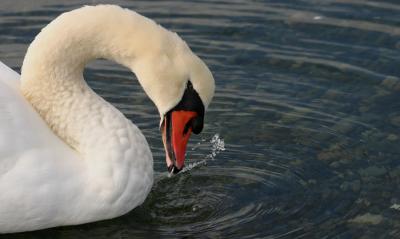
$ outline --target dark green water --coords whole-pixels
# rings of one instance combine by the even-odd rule
[[[109,1],[125,6],[153,19],[182,36],[196,53],[204,59],[214,73],[217,86],[216,96],[206,116],[205,131],[192,139],[188,152],[189,162],[194,163],[207,159],[205,164],[172,178],[166,176],[163,147],[158,129],[159,118],[155,108],[146,96],[132,74],[125,69],[110,62],[100,61],[90,64],[86,72],[86,78],[95,91],[111,102],[141,128],[148,140],[155,158],[156,182],[150,195],[142,206],[117,219],[78,226],[51,229],[35,232],[2,236],[3,238],[279,238],[400,238],[400,6],[399,0],[371,1],[356,0],[294,1]],[[19,71],[27,47],[39,30],[59,14],[82,5],[96,3],[101,1],[33,1],[1,0],[0,5],[0,60]],[[209,142],[216,133],[224,140],[226,149],[211,157],[213,144]]]

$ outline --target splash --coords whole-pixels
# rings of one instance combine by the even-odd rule
[[[211,152],[207,155],[206,155],[205,159],[196,162],[190,163],[183,168],[178,174],[186,172],[191,170],[194,168],[204,165],[206,165],[208,160],[215,160],[217,155],[222,151],[225,151],[225,144],[223,138],[220,137],[219,134],[215,134],[209,141],[211,145]],[[192,149],[193,150],[197,149],[201,144],[201,143],[206,141],[207,140],[203,139],[195,145]],[[171,176],[171,175],[172,174],[168,175]]]
[[[215,158],[221,151],[225,151],[225,144],[223,139],[221,138],[220,138],[219,134],[215,134],[211,140],[210,141],[210,142],[212,146],[211,153],[205,157],[208,159],[215,160]]]

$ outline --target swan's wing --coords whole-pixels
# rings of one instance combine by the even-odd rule
[[[85,193],[84,178],[85,173],[83,160],[79,158],[78,154],[54,134],[39,115],[20,92],[19,74],[0,62],[0,233],[22,231],[49,227],[63,224],[61,215],[77,215],[82,208],[88,208],[87,204],[82,206],[73,202],[79,202],[79,197]]]
[[[20,87],[19,74],[0,62],[0,185],[3,180],[6,173],[9,174],[17,173],[16,171],[25,170],[21,166],[25,163],[32,163],[37,160],[41,161],[43,166],[48,161],[58,161],[64,157],[77,157],[77,154],[55,135],[40,116],[26,100],[20,92]],[[50,158],[56,156],[57,158]]]

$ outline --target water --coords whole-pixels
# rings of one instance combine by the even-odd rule
[[[155,158],[156,182],[151,193],[143,205],[124,216],[116,219],[78,226],[64,227],[7,236],[5,238],[275,238],[400,238],[400,129],[400,2],[396,0],[374,1],[352,0],[301,1],[280,1],[221,0],[213,1],[110,1],[138,11],[180,34],[198,55],[204,59],[213,71],[217,84],[216,96],[206,116],[205,131],[199,136],[193,137],[188,148],[189,163],[197,166],[174,177],[167,177],[163,149],[158,127],[159,119],[155,108],[130,73],[125,69],[107,61],[96,61],[86,69],[86,77],[93,89],[116,106],[142,129],[150,144]],[[18,71],[27,46],[40,29],[61,12],[98,1],[29,1],[2,0],[0,4],[0,59]],[[209,142],[217,133],[224,142],[224,150],[213,156],[213,148],[218,144]]]

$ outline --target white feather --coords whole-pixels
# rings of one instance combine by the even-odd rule
[[[111,5],[100,5],[94,7],[88,6],[63,14],[42,30],[29,47],[23,64],[21,82],[18,74],[0,62],[0,233],[27,231],[57,226],[78,224],[116,217],[129,211],[143,202],[151,188],[153,180],[153,160],[148,144],[139,129],[114,107],[96,94],[88,87],[83,78],[83,69],[88,61],[101,57],[117,61],[134,71],[145,91],[153,101],[162,115],[178,103],[183,93],[186,83],[190,79],[207,108],[214,93],[214,81],[207,67],[187,46],[177,35],[166,30],[152,21],[132,11]]]

